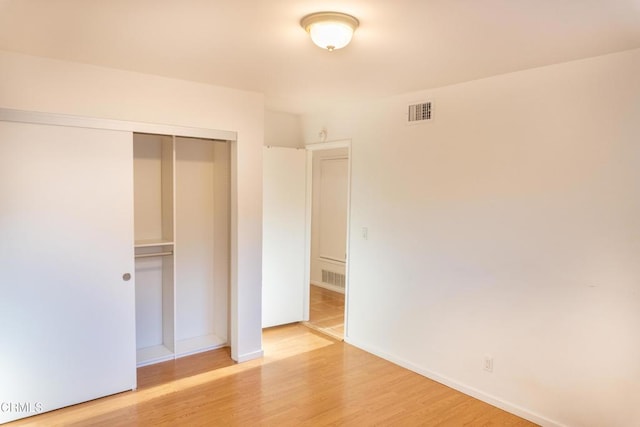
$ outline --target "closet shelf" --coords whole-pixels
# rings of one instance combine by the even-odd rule
[[[154,253],[150,253],[140,254],[136,254],[135,257],[136,259],[140,258],[159,257],[164,256],[168,256],[173,255],[173,252],[158,252]]]
[[[174,242],[169,240],[157,239],[150,239],[148,240],[136,240],[134,244],[134,248],[141,248],[152,247],[167,246],[174,245]]]

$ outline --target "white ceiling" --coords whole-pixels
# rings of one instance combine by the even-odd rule
[[[640,0],[244,0],[0,0],[0,49],[202,82],[264,93],[268,109],[300,113],[328,107],[336,101],[373,98],[456,83],[519,70],[640,47]],[[330,53],[315,47],[299,24],[300,18],[308,13],[325,10],[342,11],[356,16],[362,22],[350,47]]]

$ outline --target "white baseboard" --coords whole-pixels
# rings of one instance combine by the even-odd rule
[[[236,356],[238,357],[234,359],[237,363],[241,363],[256,359],[263,357],[264,353],[263,350],[259,350],[251,353],[247,353],[242,355]]]
[[[336,286],[313,280],[310,280],[311,284],[328,290],[340,293],[345,294],[345,289]]]
[[[345,342],[409,370],[482,401],[528,420],[544,427],[566,427],[566,426],[520,406],[514,404],[452,379],[434,372],[422,368],[412,363],[388,354],[376,348],[364,345],[353,339],[345,337]]]

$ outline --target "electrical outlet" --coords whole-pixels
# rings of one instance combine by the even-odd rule
[[[484,358],[483,365],[483,369],[488,372],[493,372],[493,363],[494,365],[493,357],[486,355]]]
[[[368,240],[368,228],[366,227],[362,227],[362,237],[364,240]]]

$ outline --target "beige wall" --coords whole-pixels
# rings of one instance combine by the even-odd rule
[[[318,131],[325,126],[332,139],[352,138],[352,172],[349,298],[347,341],[545,425],[601,426],[639,425],[640,412],[640,220],[640,49],[596,58],[519,72],[428,91],[412,93],[364,105],[342,106],[327,114],[308,115],[302,119],[306,143],[316,142]],[[410,126],[404,124],[407,104],[425,99],[434,102],[432,123]],[[483,359],[487,355],[494,357],[494,372],[482,371]],[[368,226],[368,240],[363,240],[358,230]]]
[[[288,113],[265,110],[264,127],[264,145],[269,146],[283,147],[304,148],[300,116]]]

